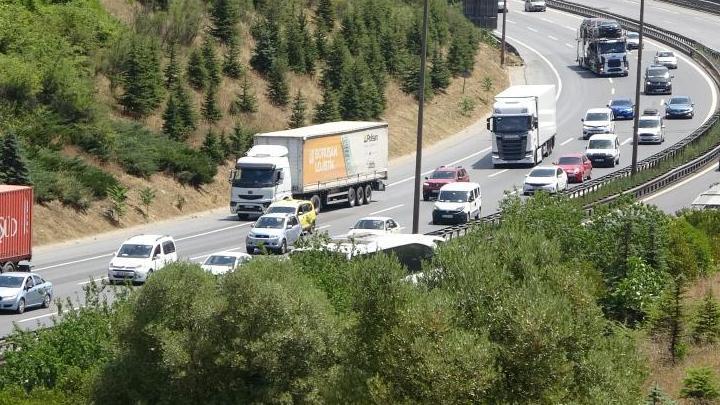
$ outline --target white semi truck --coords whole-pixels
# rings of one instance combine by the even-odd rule
[[[555,138],[557,131],[555,85],[519,85],[509,87],[495,97],[492,114],[487,120],[487,129],[491,131],[492,141],[492,162],[495,167],[506,165],[536,165],[552,152],[555,142]]]
[[[340,121],[287,130],[256,134],[254,138],[254,146],[242,157],[238,159],[230,177],[231,186],[230,211],[241,219],[262,215],[272,202],[291,198],[311,200],[318,212],[330,204],[345,204],[351,207],[356,205],[367,204],[371,201],[373,191],[385,190],[384,180],[388,178],[388,124],[380,122]]]

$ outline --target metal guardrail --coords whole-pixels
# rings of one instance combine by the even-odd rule
[[[660,1],[677,5],[688,8],[713,14],[720,15],[720,1],[690,0],[658,0]]]
[[[694,40],[651,24],[644,24],[644,33],[647,37],[679,50],[691,57],[707,71],[714,81],[716,86],[720,86],[720,52],[706,46]],[[720,156],[720,145],[716,145],[709,151],[689,162],[647,181],[643,184],[621,192],[585,206],[586,211],[590,214],[595,206],[612,202],[622,196],[630,194],[636,198],[653,193],[697,171]],[[638,162],[638,171],[643,171],[657,166],[677,156],[704,137],[720,120],[720,109],[716,108],[712,116],[692,133],[666,149]],[[545,0],[549,7],[588,17],[601,17],[615,19],[627,30],[639,30],[639,22],[617,14],[562,0]],[[608,183],[631,175],[631,167],[627,166],[617,171],[589,181],[562,194],[572,199],[580,197],[599,189]],[[464,235],[471,229],[479,224],[500,223],[501,213],[496,213],[464,224],[444,228],[428,233],[430,235],[441,236],[448,239]],[[696,0],[672,0],[689,2]]]

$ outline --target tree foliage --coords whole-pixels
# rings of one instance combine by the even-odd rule
[[[19,185],[30,185],[31,181],[30,176],[26,162],[22,155],[17,136],[14,132],[7,132],[0,139],[2,143],[0,146],[0,184]]]
[[[151,42],[140,39],[133,41],[128,52],[123,74],[124,93],[119,100],[128,114],[139,117],[149,114],[159,106],[163,92],[163,83],[160,66],[158,50]]]
[[[210,18],[213,24],[211,31],[212,35],[224,43],[229,43],[233,37],[237,34],[236,26],[239,21],[238,1],[230,0],[213,0],[210,9]]]
[[[288,124],[290,128],[297,128],[305,126],[307,105],[306,100],[299,89],[296,95],[293,100],[291,116]]]
[[[198,49],[194,49],[189,56],[187,66],[187,78],[190,85],[197,90],[204,88],[208,79],[208,73],[204,62],[202,53]]]

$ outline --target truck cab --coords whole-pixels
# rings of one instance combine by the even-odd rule
[[[577,60],[581,68],[586,68],[601,76],[610,75],[628,76],[629,72],[629,62],[627,58],[627,39],[623,30],[619,23],[615,20],[598,18],[588,18],[583,21],[578,31],[578,38]]]
[[[291,176],[289,168],[288,151],[286,147],[277,145],[255,145],[242,157],[237,160],[236,165],[230,176],[231,189],[230,212],[242,220],[251,217],[258,217],[264,214],[272,202],[292,198],[291,189]]]

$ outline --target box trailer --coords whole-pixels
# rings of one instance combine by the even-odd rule
[[[340,121],[281,131],[256,134],[254,138],[254,146],[238,160],[231,176],[231,212],[242,219],[252,216],[262,215],[272,202],[288,198],[305,199],[311,200],[318,211],[327,205],[344,203],[350,206],[366,204],[371,201],[373,191],[384,190],[384,181],[388,175],[388,124],[381,122]]]
[[[0,185],[0,270],[4,272],[18,270],[29,270],[29,264],[32,254],[32,222],[33,192],[32,187],[4,185]]]

